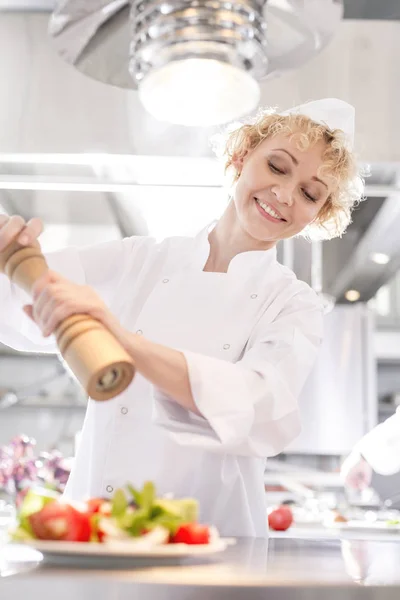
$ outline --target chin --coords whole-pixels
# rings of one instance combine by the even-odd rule
[[[272,232],[272,228],[268,227],[268,224],[261,224],[250,221],[246,223],[246,227],[245,228],[249,236],[257,242],[262,243],[276,243],[281,238],[276,236],[276,231]]]
[[[248,214],[243,222],[244,228],[252,239],[258,242],[271,243],[271,242],[275,243],[279,241],[281,237],[285,237],[284,232],[284,228],[278,226],[265,220],[265,222],[257,215],[252,215]]]

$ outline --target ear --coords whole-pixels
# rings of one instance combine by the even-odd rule
[[[237,174],[239,175],[242,170],[245,157],[247,154],[247,150],[246,153],[242,156],[238,156],[237,154],[233,154],[232,159],[232,164],[236,170]]]

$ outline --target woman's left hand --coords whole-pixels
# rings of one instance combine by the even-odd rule
[[[25,312],[41,329],[44,337],[50,336],[67,317],[76,314],[86,314],[101,322],[106,327],[112,331],[118,338],[123,336],[123,329],[99,296],[90,286],[75,284],[65,279],[57,273],[49,271],[35,283],[32,292],[33,304],[24,307]]]

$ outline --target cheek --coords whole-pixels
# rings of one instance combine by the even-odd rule
[[[308,225],[315,220],[319,213],[321,209],[320,203],[315,204],[310,202],[306,202],[301,204],[296,212],[296,226],[302,229]]]
[[[234,186],[233,191],[233,195],[234,201],[237,207],[240,208],[244,205],[248,194],[248,191],[245,182],[242,178],[239,178],[235,185]]]

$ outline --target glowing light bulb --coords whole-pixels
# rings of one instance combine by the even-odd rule
[[[171,62],[156,70],[151,71],[139,84],[139,97],[147,111],[159,120],[187,126],[213,126],[230,122],[251,112],[257,107],[260,97],[260,90],[257,81],[249,74],[239,68],[223,62],[211,59],[197,58],[193,58]]]
[[[360,298],[360,292],[357,290],[349,290],[345,293],[345,297],[348,301],[353,302],[355,302],[359,300]]]

